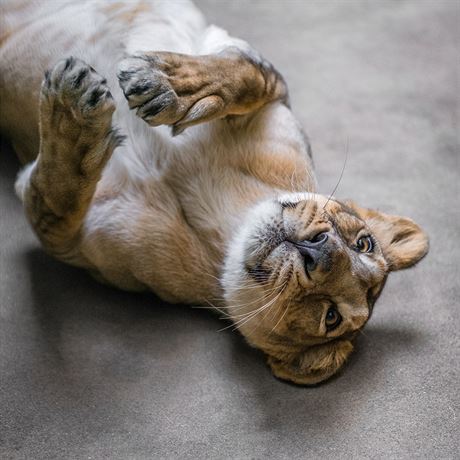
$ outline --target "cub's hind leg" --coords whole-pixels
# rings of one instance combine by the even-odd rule
[[[103,169],[112,152],[122,139],[112,128],[112,115],[115,109],[115,105],[105,80],[84,62],[71,57],[65,60],[59,61],[51,71],[47,72],[41,88],[40,101],[40,150],[36,161],[24,171],[18,180],[16,188],[18,193],[23,200],[27,215],[35,231],[46,250],[55,256],[70,263],[85,266],[89,266],[79,253],[79,243],[82,224]]]

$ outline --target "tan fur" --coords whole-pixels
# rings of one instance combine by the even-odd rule
[[[167,301],[211,305],[226,315],[252,345],[264,350],[275,376],[301,384],[315,384],[330,377],[339,370],[352,350],[352,338],[367,322],[389,272],[413,265],[428,251],[427,236],[411,220],[388,215],[314,194],[316,185],[308,141],[288,107],[287,88],[280,74],[248,45],[214,26],[208,26],[193,5],[186,0],[178,2],[85,2],[85,9],[69,0],[56,12],[52,6],[31,2],[16,13],[14,2],[4,2],[3,18],[9,36],[0,47],[2,118],[0,128],[11,140],[22,161],[36,160],[24,169],[15,186],[31,223],[46,250],[63,261],[89,269],[97,279],[130,290],[151,289]],[[314,242],[318,235],[327,235],[316,265],[311,269],[298,244]],[[372,235],[376,246],[369,254],[357,251],[357,241],[362,236]],[[332,307],[342,320],[332,330],[325,318]],[[48,72],[40,86],[44,70]]]

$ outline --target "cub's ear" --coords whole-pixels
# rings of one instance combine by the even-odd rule
[[[429,245],[428,236],[415,222],[408,218],[385,214],[375,210],[362,208],[353,202],[347,201],[346,205],[356,212],[367,224],[377,239],[391,271],[404,269],[412,266],[425,256],[428,251]]]

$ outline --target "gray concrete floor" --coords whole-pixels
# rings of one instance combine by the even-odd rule
[[[18,459],[265,458],[458,458],[459,446],[459,211],[459,2],[455,0],[385,1],[264,1],[198,1],[208,18],[250,42],[277,65],[289,83],[293,108],[311,137],[321,192],[331,192],[340,174],[347,144],[349,153],[344,177],[336,194],[385,211],[410,216],[425,228],[431,237],[431,252],[417,268],[392,275],[353,357],[340,376],[317,388],[298,388],[273,379],[261,356],[232,331],[217,332],[223,323],[205,311],[163,304],[152,295],[132,295],[99,285],[85,273],[55,261],[42,252],[12,191],[18,166],[8,148],[2,147],[0,162],[0,457]]]

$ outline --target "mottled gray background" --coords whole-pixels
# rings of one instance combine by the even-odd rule
[[[273,379],[259,352],[249,348],[237,333],[217,331],[224,324],[206,311],[165,305],[149,295],[132,295],[99,285],[85,273],[52,260],[42,252],[12,191],[18,165],[4,147],[0,155],[0,457],[17,459],[268,458],[458,458],[459,444],[459,205],[459,2],[455,0],[371,1],[262,1],[198,1],[208,18],[249,41],[275,63],[289,82],[293,109],[311,136],[321,191],[329,194],[339,177],[348,143],[349,159],[337,194],[389,212],[408,215],[424,226],[431,238],[431,253],[417,268],[391,276],[370,324],[357,343],[357,349],[341,376],[318,388],[298,388]]]

